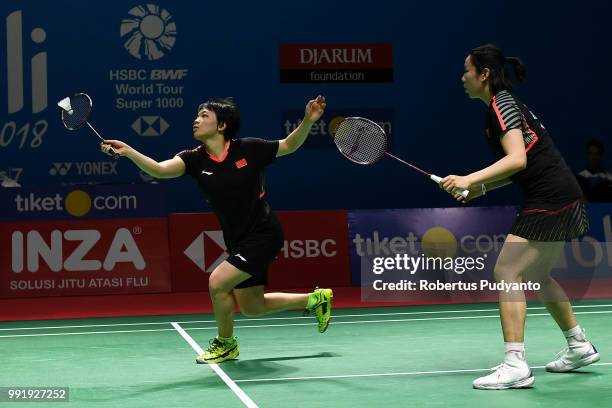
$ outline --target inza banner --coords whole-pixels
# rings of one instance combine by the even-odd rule
[[[0,222],[0,297],[26,297],[119,294],[170,292],[171,288],[168,247],[167,218],[144,218],[140,219],[106,220],[15,222]]]

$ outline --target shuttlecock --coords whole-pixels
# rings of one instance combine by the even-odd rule
[[[71,98],[67,97],[58,102],[58,106],[68,113],[70,115],[72,115],[74,112],[71,106],[70,99]]]

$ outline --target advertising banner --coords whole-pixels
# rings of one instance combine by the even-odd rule
[[[168,246],[167,218],[145,218],[141,219],[68,221],[0,222],[0,298],[86,295],[126,294],[171,292]]]
[[[509,301],[522,301],[524,291],[529,291],[547,301],[561,301],[562,294],[547,290],[547,271],[552,269],[551,276],[561,283],[571,300],[612,295],[612,232],[609,205],[591,205],[589,209],[591,228],[586,235],[566,243],[552,242],[514,242],[504,244],[504,258],[500,257],[501,250],[518,210],[514,207],[482,207],[352,211],[348,214],[352,278],[353,285],[362,286],[362,298],[369,301],[388,300],[440,303],[449,301],[464,302],[496,300],[502,291]],[[546,266],[541,260],[553,252],[555,257]]]
[[[284,228],[285,236],[285,243],[269,270],[267,288],[304,288],[316,286],[350,286],[346,215],[346,211],[281,211],[276,213]],[[170,243],[173,283],[173,292],[207,290],[210,273],[227,257],[226,248],[221,230],[213,213],[205,214],[171,214],[169,218]]]
[[[57,186],[42,188],[14,188],[0,189],[0,220],[63,220],[118,218],[162,217],[166,215],[165,198],[165,190],[163,186],[155,184],[120,184],[116,185],[81,185],[69,187]]]

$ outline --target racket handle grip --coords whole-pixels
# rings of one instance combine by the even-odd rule
[[[109,153],[113,156],[111,157],[115,160],[118,160],[120,156],[119,154],[115,152],[113,148],[109,148]]]
[[[430,179],[434,181],[437,184],[439,184],[442,179],[441,177],[431,174]],[[458,190],[457,188],[456,192],[463,196],[466,199],[469,193],[469,190]]]

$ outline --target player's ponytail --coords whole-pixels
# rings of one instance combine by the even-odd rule
[[[509,64],[513,67],[516,79],[520,82],[524,81],[526,78],[526,71],[525,67],[520,59],[516,57],[506,57],[505,62]]]
[[[526,77],[526,71],[525,67],[520,59],[516,57],[505,57],[500,49],[496,46],[492,44],[486,44],[475,48],[470,51],[469,55],[472,63],[475,67],[478,74],[481,74],[485,68],[489,68],[489,84],[492,96],[503,90],[507,90],[511,91],[513,87],[512,81],[509,73],[506,67],[506,63],[512,66],[517,81],[522,82]]]

